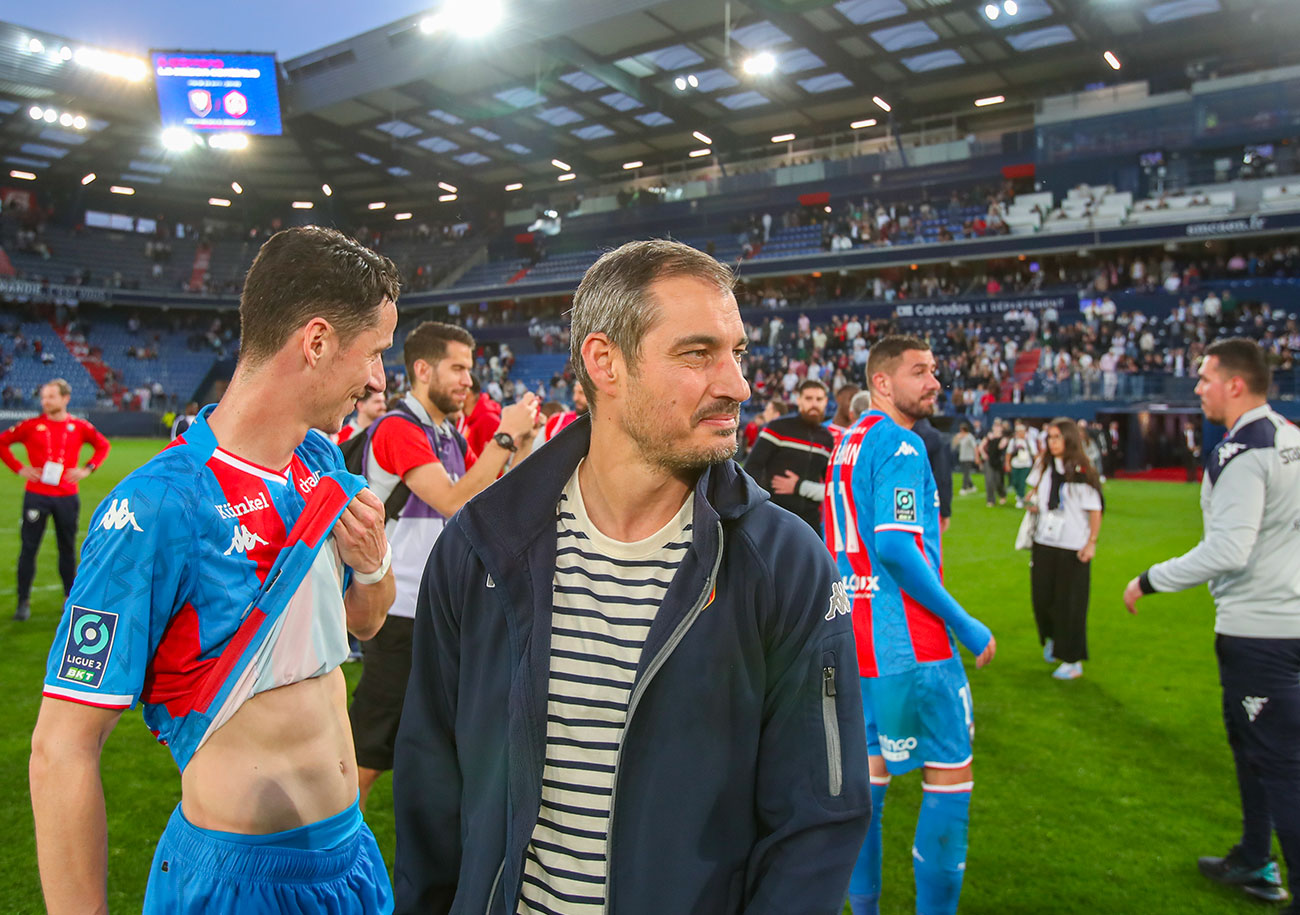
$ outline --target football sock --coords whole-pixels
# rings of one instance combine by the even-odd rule
[[[890,778],[872,776],[870,783],[872,810],[870,824],[866,839],[861,849],[851,877],[849,892],[850,907],[853,915],[878,915],[882,878],[882,823],[883,809]]]
[[[914,840],[913,863],[916,888],[916,910],[919,915],[956,915],[966,863],[969,811],[973,781],[953,785],[924,785],[923,800]]]

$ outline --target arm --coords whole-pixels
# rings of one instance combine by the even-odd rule
[[[29,772],[38,861],[47,911],[53,915],[64,913],[107,913],[107,831],[105,806],[99,767],[102,747],[122,714],[121,709],[102,709],[48,697],[43,699],[33,737]]]
[[[946,590],[915,540],[915,535],[907,531],[878,529],[875,535],[877,552],[890,575],[902,589],[945,622],[965,647],[977,656],[977,667],[987,663],[983,653],[994,644],[989,628],[970,615]]]
[[[871,814],[865,736],[851,615],[840,612],[831,595],[836,576],[828,553],[812,536],[800,531],[777,534],[778,543],[764,542],[761,549],[745,536],[739,549],[749,549],[765,572],[772,557],[782,557],[782,575],[761,575],[761,586],[771,599],[765,643],[766,692],[758,751],[754,806],[759,832],[746,868],[745,915],[820,915],[839,910]],[[837,762],[841,781],[837,793],[830,777]],[[837,736],[839,757],[833,755]]]
[[[1085,563],[1089,562],[1094,558],[1102,521],[1102,512],[1098,510],[1088,510],[1090,532],[1088,541],[1083,548],[1079,550],[1077,554],[1080,561]]]
[[[82,445],[89,444],[93,447],[92,457],[84,466],[67,468],[64,472],[64,481],[76,483],[84,479],[101,465],[112,447],[109,440],[105,437],[91,424],[82,421],[80,425],[83,436]],[[78,455],[81,450],[78,446]]]
[[[333,532],[340,559],[356,573],[371,575],[383,570],[384,574],[377,582],[362,582],[355,574],[344,596],[344,601],[348,630],[360,640],[372,639],[382,626],[395,596],[395,582],[391,569],[385,566],[391,562],[391,554],[385,533],[385,507],[369,489],[363,489],[344,511]]]
[[[0,461],[14,473],[21,475],[25,467],[15,456],[11,450],[11,445],[23,442],[19,432],[21,424],[12,426],[0,433]]]
[[[1256,542],[1262,520],[1266,493],[1266,471],[1262,452],[1251,450],[1235,456],[1223,470],[1211,490],[1209,511],[1204,538],[1188,554],[1154,565],[1139,577],[1142,594],[1182,590],[1205,583],[1218,576],[1244,569]]]
[[[395,747],[393,784],[397,851],[393,868],[397,913],[448,913],[456,894],[461,858],[460,826],[462,781],[455,736],[460,671],[460,630],[455,587],[469,558],[468,547],[454,521],[443,532],[432,550],[417,600],[411,670]]]
[[[412,468],[403,475],[403,481],[414,494],[448,519],[466,503],[498,478],[512,455],[510,451],[490,439],[484,451],[460,479],[453,482],[441,464],[435,461]]]

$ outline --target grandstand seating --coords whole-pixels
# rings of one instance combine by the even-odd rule
[[[68,381],[72,389],[71,407],[83,409],[93,405],[98,394],[98,386],[88,372],[72,354],[51,325],[40,321],[23,321],[17,327],[28,345],[24,353],[16,353],[13,339],[8,333],[0,333],[0,350],[13,357],[12,366],[0,378],[0,387],[14,387],[25,401],[32,404],[38,402],[33,393],[52,378],[61,377]],[[31,344],[37,340],[41,342],[43,354],[53,358],[45,362],[33,355]]]

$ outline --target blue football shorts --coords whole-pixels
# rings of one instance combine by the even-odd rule
[[[389,877],[375,839],[355,802],[350,808],[324,820],[291,830],[263,835],[242,835],[199,828],[186,821],[178,804],[157,846],[145,895],[143,915],[279,915],[286,912],[328,915],[387,915],[395,909]]]
[[[974,730],[972,701],[970,687],[960,659],[955,657],[945,661],[924,664],[908,672],[886,676],[860,678],[869,755],[882,756],[890,774],[900,774],[922,767],[959,769],[971,763]]]

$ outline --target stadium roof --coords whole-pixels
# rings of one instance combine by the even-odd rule
[[[505,185],[520,181],[528,191],[554,190],[565,163],[578,178],[572,186],[619,179],[624,162],[679,166],[706,144],[723,164],[770,147],[773,135],[849,135],[851,122],[876,118],[869,134],[947,124],[966,130],[1030,126],[1036,100],[1101,84],[1148,79],[1155,91],[1184,88],[1193,80],[1300,61],[1300,19],[1291,0],[1020,0],[1015,16],[988,0],[693,0],[553,0],[510,5],[499,28],[475,40],[421,26],[422,16],[409,17],[280,64],[285,137],[253,137],[250,149],[237,152],[198,151],[180,156],[161,149],[153,86],[70,66],[27,50],[32,36],[52,50],[74,40],[0,24],[0,181],[11,168],[72,182],[89,172],[148,191],[159,201],[230,197],[231,181],[269,201],[322,200],[321,184],[330,184],[338,204],[361,212],[369,201],[437,217],[441,181],[468,199],[503,202]],[[79,132],[28,117],[33,104],[84,115],[88,126]],[[767,52],[774,70],[763,76],[746,72],[745,60]],[[1118,74],[1102,58],[1108,50],[1124,65]],[[977,108],[974,100],[998,96],[1006,103]]]

